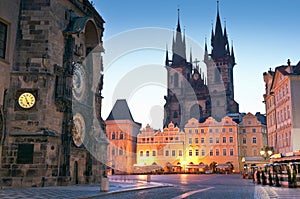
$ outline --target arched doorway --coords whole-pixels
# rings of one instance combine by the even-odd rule
[[[79,183],[78,178],[78,163],[79,162],[75,161],[74,166],[74,180],[75,184],[78,184]]]

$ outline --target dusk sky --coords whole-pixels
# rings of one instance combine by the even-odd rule
[[[94,1],[96,8],[105,20],[104,43],[105,52],[104,57],[104,70],[103,107],[102,116],[105,121],[111,110],[116,98],[126,98],[135,121],[142,123],[143,128],[148,123],[156,128],[162,128],[163,106],[165,102],[163,97],[166,93],[166,74],[164,66],[165,60],[165,50],[167,45],[170,52],[173,33],[177,24],[177,9],[180,8],[180,20],[182,31],[184,28],[187,39],[187,57],[189,61],[190,47],[192,47],[193,59],[203,60],[203,50],[206,36],[210,52],[210,37],[212,25],[215,27],[217,4],[215,0],[162,0],[143,1],[139,0],[121,1],[98,0]],[[221,0],[219,4],[220,16],[222,20],[222,25],[224,29],[225,21],[230,44],[232,40],[237,64],[234,69],[235,100],[240,104],[240,112],[250,112],[254,114],[258,112],[265,113],[263,98],[264,91],[263,72],[280,65],[284,65],[289,58],[293,64],[297,64],[300,59],[297,47],[300,43],[300,17],[299,12],[300,0],[253,0],[249,1]],[[200,66],[205,72],[205,66],[203,61]],[[131,85],[136,83],[136,87]],[[148,79],[156,79],[151,81]]]

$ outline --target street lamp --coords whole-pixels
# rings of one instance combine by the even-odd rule
[[[273,147],[266,146],[263,148],[262,149],[260,152],[260,154],[265,160],[269,158],[270,158],[270,157],[273,153],[274,150]]]

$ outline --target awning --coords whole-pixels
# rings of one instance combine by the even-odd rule
[[[216,168],[220,168],[224,169],[229,168],[229,165],[227,164],[218,164]]]

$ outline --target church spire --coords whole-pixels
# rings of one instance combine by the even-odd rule
[[[192,55],[192,47],[190,47],[190,63],[193,64]]]
[[[181,33],[180,20],[180,9],[179,8],[177,9],[178,13],[178,20],[177,27],[176,31],[180,33]]]
[[[235,60],[235,58],[233,46],[233,42],[232,40],[231,53],[231,58],[233,66],[236,65]]]
[[[227,55],[226,50],[226,40],[225,35],[223,35],[222,27],[220,18],[219,9],[219,1],[217,1],[217,13],[216,22],[215,31],[214,35],[212,39],[212,48],[213,46],[212,53],[212,58],[214,59],[222,57],[226,55]]]
[[[169,62],[168,51],[168,46],[166,43],[166,55],[165,66],[169,66]]]
[[[205,38],[205,46],[204,59],[205,64],[207,60],[208,62],[208,58],[209,54],[208,56],[207,42],[207,38]]]

